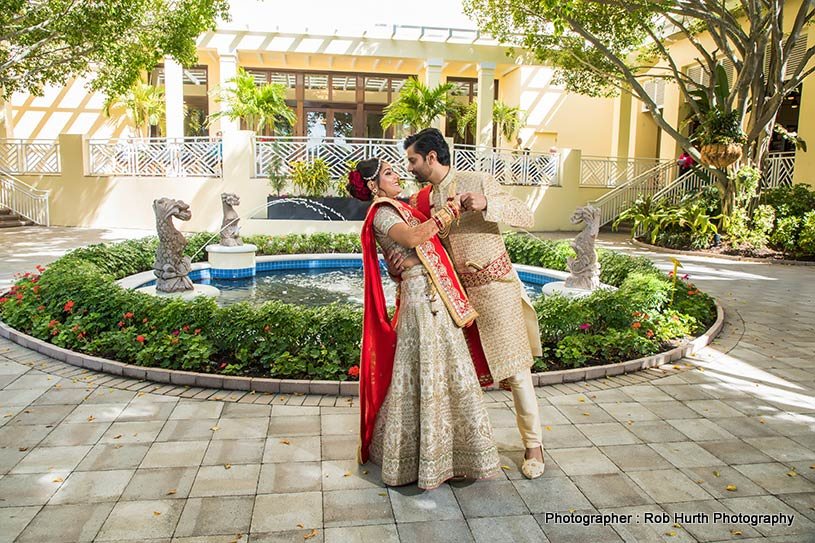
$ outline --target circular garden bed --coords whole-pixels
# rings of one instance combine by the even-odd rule
[[[0,296],[0,320],[18,332],[37,339],[40,346],[50,345],[86,355],[85,360],[111,359],[128,365],[201,373],[210,377],[235,376],[249,388],[252,378],[332,381],[337,382],[357,380],[362,314],[360,306],[336,304],[320,307],[303,307],[272,300],[258,307],[243,303],[220,308],[211,298],[186,301],[157,298],[121,288],[115,280],[151,269],[157,241],[155,237],[109,245],[95,245],[75,250],[45,268],[22,275],[10,291]],[[703,333],[717,321],[717,307],[713,299],[696,288],[687,277],[670,277],[659,271],[649,260],[600,249],[601,281],[619,288],[615,290],[599,290],[577,301],[558,296],[534,299],[545,354],[535,362],[536,381],[542,384],[620,373],[681,357],[691,346],[690,339]],[[248,236],[244,241],[257,245],[259,254],[360,253],[358,235],[315,234],[282,236]],[[506,243],[512,262],[564,271],[567,257],[573,254],[567,243],[542,240],[525,235],[507,234]],[[203,251],[193,255],[212,235],[204,233],[191,236],[187,251],[196,261],[204,260]],[[626,366],[611,370],[609,364],[628,362]]]

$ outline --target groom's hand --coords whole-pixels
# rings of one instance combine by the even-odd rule
[[[389,275],[395,278],[399,278],[404,270],[403,264],[404,256],[397,251],[393,250],[387,252],[385,256]]]
[[[484,211],[487,207],[487,198],[482,194],[470,192],[461,193],[461,202],[462,210],[467,211]]]

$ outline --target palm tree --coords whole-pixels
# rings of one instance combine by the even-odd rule
[[[230,85],[220,91],[216,99],[221,105],[221,110],[209,116],[209,123],[224,117],[232,120],[243,119],[249,127],[256,132],[262,131],[265,126],[273,126],[282,122],[292,126],[296,123],[296,118],[295,114],[285,101],[286,87],[279,84],[271,84],[257,85],[253,76],[246,72],[243,68],[239,68],[236,76],[229,80]]]
[[[107,98],[103,107],[104,114],[110,118],[126,116],[137,132],[140,138],[149,135],[146,130],[150,126],[157,126],[160,134],[164,133],[166,122],[166,105],[163,88],[151,85],[142,81],[137,81],[130,89],[120,96],[111,96]]]
[[[455,87],[452,83],[446,83],[430,88],[414,78],[409,78],[405,83],[398,98],[384,109],[385,114],[381,121],[381,126],[386,129],[392,126],[407,126],[414,131],[430,126],[436,118],[450,114],[456,111],[457,106],[451,94]]]
[[[498,134],[502,135],[505,141],[512,142],[515,135],[522,125],[524,121],[521,108],[510,106],[499,101],[495,101],[493,107],[493,113],[492,118]]]
[[[503,136],[504,140],[511,142],[518,130],[523,124],[523,119],[522,110],[518,107],[509,106],[499,101],[495,101],[493,107],[493,112],[492,119],[497,133]],[[475,135],[477,121],[478,111],[476,102],[472,102],[462,109],[457,119],[457,126],[459,134],[464,138],[468,132]]]

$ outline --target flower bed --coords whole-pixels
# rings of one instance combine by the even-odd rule
[[[798,184],[791,187],[786,186],[764,191],[758,198],[751,192],[744,196],[730,217],[722,218],[718,194],[714,187],[708,187],[696,194],[690,194],[679,203],[655,202],[647,198],[639,198],[614,224],[626,221],[633,223],[632,234],[641,231],[644,235],[637,240],[651,245],[685,251],[702,251],[716,254],[772,260],[794,260],[815,261],[815,191],[808,185]],[[719,229],[724,225],[728,228],[724,234]]]
[[[345,380],[357,378],[362,311],[358,307],[338,304],[310,309],[273,300],[255,308],[244,303],[219,308],[214,300],[200,298],[190,302],[158,298],[120,288],[114,280],[151,269],[156,243],[155,237],[109,245],[97,245],[75,250],[47,267],[21,276],[10,292],[0,298],[0,319],[15,329],[58,346],[130,364],[210,373],[301,379]],[[601,250],[602,282],[619,287],[616,291],[599,291],[579,301],[556,297],[535,300],[546,355],[536,363],[536,370],[579,367],[623,361],[666,350],[687,336],[699,333],[715,320],[714,300],[683,280],[673,281],[646,260]],[[245,241],[256,245],[260,254],[344,253],[360,251],[358,236],[338,234],[274,236],[247,236]],[[563,270],[571,250],[565,242],[551,242],[518,235],[507,235],[507,247],[514,262]],[[209,239],[210,233],[192,235],[187,249],[190,256]],[[204,260],[200,252],[194,260]]]

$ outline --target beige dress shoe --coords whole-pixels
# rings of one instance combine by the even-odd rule
[[[524,459],[521,469],[522,474],[528,479],[535,479],[540,477],[544,474],[545,468],[545,460],[543,461],[533,458]]]

